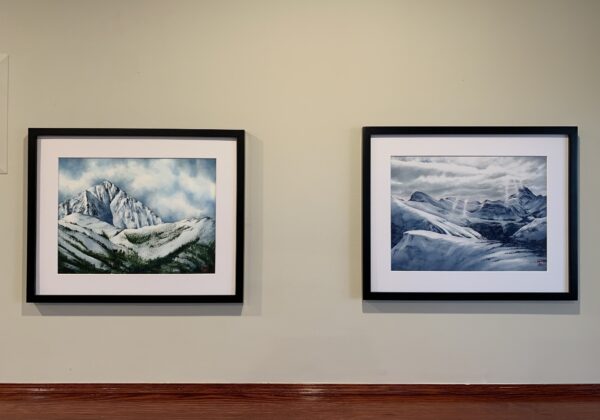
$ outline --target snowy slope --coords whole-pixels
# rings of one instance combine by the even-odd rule
[[[409,231],[404,234],[401,241],[392,249],[392,270],[419,271],[482,271],[486,270],[507,271],[537,271],[546,269],[545,259],[524,248],[506,246],[497,242],[460,237],[428,231]]]
[[[395,232],[399,239],[402,233],[411,230],[426,230],[448,235],[477,239],[481,239],[481,235],[473,229],[453,223],[442,217],[414,207],[403,201],[397,198],[392,198],[391,220],[392,224],[396,226]]]
[[[109,238],[117,234],[120,230],[112,225],[101,220],[95,217],[85,215],[78,213],[74,213],[64,217],[58,221],[59,225],[68,226],[74,229],[84,231],[90,230],[99,235]]]
[[[114,227],[96,218],[89,216],[74,214],[59,220],[58,225],[58,243],[59,259],[70,268],[74,270],[83,265],[90,264],[97,269],[107,271],[108,267],[104,260],[109,259],[117,249],[113,243],[108,239],[108,235],[114,233]],[[79,221],[83,225],[78,225]]]
[[[522,227],[516,232],[512,236],[516,241],[521,242],[534,242],[545,241],[547,236],[547,218],[543,218],[535,219],[528,224]]]
[[[215,240],[215,226],[214,219],[206,217],[201,219],[187,219],[172,223],[166,223],[155,226],[150,226],[137,229],[125,229],[110,239],[113,243],[131,250],[135,251],[138,256],[145,260],[150,260],[165,257],[188,243],[193,242],[203,244],[207,244]]]
[[[106,272],[120,273],[135,272],[209,272],[214,264],[215,223],[213,218],[187,219],[173,223],[167,223],[135,229],[119,229],[95,217],[75,213],[58,220],[58,238],[59,272],[65,273],[78,272],[83,273]]]

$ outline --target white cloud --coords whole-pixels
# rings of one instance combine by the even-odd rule
[[[392,194],[408,197],[415,191],[421,191],[432,195],[437,198],[453,196],[469,199],[499,199],[515,192],[519,186],[528,186],[535,194],[546,194],[546,161],[544,157],[433,157],[393,157],[391,163]]]
[[[214,160],[205,159],[61,159],[59,179],[59,194],[61,200],[67,199],[106,179],[112,182],[151,208],[165,220],[169,221],[189,217],[197,217],[205,215],[214,216],[215,197]]]

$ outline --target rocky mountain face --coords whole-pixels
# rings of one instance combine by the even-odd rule
[[[58,209],[58,218],[60,219],[70,214],[77,213],[95,217],[112,225],[119,228],[140,228],[146,226],[153,226],[163,222],[152,210],[136,199],[130,196],[124,191],[109,181],[103,181],[102,183],[94,186],[83,191],[74,197],[59,204]]]

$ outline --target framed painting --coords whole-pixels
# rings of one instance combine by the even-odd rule
[[[77,129],[31,128],[29,132],[28,193],[27,302],[243,302],[244,174],[244,130],[158,129]]]
[[[367,300],[577,300],[578,268],[577,211],[577,170],[578,136],[576,127],[364,127],[363,132],[363,298]]]

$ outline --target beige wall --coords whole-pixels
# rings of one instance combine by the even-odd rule
[[[0,174],[7,173],[7,146],[8,142],[7,137],[8,132],[7,128],[8,112],[8,68],[9,70],[8,61],[8,55],[0,52]]]
[[[0,52],[10,53],[9,173],[0,177],[0,382],[254,382],[527,383],[600,381],[600,282],[598,274],[600,147],[600,1],[586,1],[46,1],[0,0]],[[248,132],[246,240],[246,302],[243,307],[228,305],[38,305],[24,303],[25,255],[25,139],[28,126],[78,127],[244,128]],[[581,140],[581,297],[579,302],[519,302],[363,303],[361,299],[360,170],[360,132],[363,125],[579,125]]]

